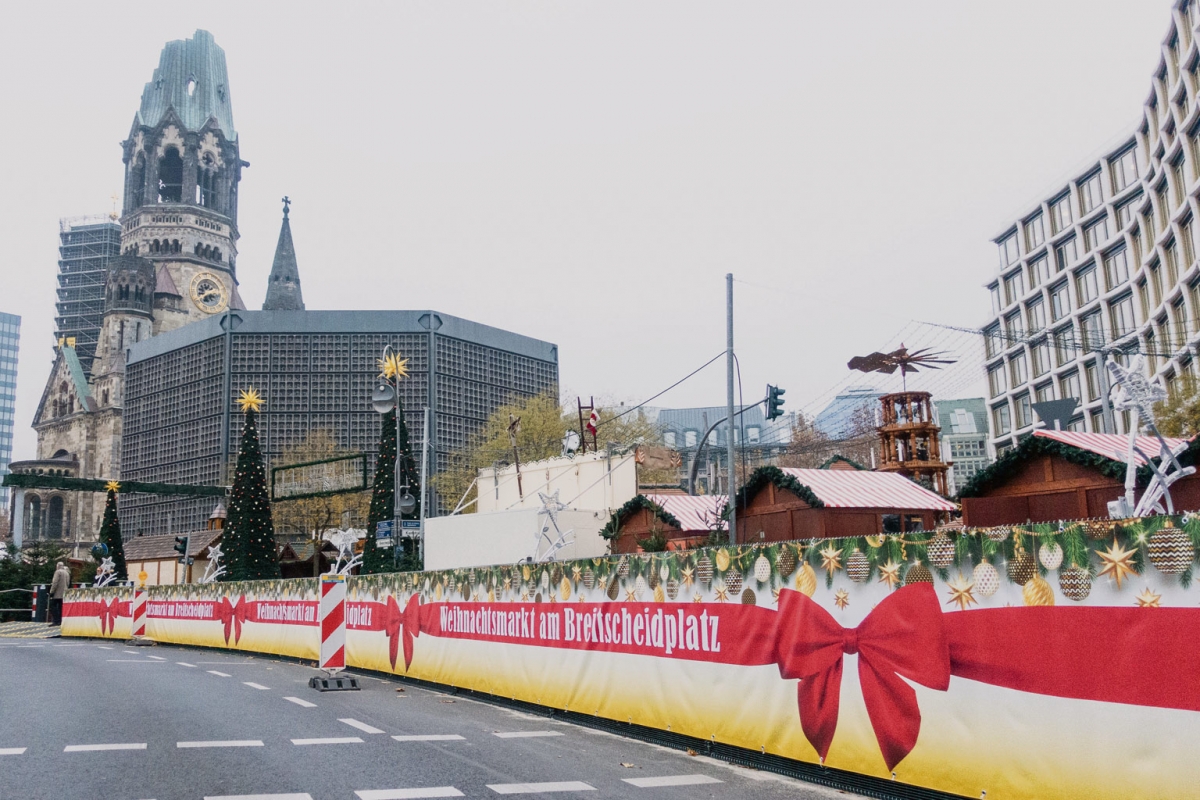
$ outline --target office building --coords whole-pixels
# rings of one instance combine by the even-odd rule
[[[11,459],[14,426],[15,402],[19,348],[21,316],[0,312],[0,481],[8,472]],[[0,518],[7,518],[8,490],[0,490]]]
[[[957,495],[959,489],[990,463],[988,455],[987,405],[983,397],[956,400],[939,400],[935,402],[936,412],[940,428],[941,452],[943,458],[952,463],[948,475],[948,495]]]

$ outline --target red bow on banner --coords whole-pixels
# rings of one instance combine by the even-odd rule
[[[858,654],[858,672],[865,704],[885,762],[891,771],[915,747],[922,719],[915,692],[902,678],[945,692],[950,680],[950,655],[937,596],[931,584],[914,584],[895,591],[878,605],[857,628],[842,628],[828,612],[804,594],[789,590],[779,592],[779,625],[774,656],[784,679],[799,678],[798,700],[801,725],[807,738],[824,761],[837,725],[844,654]]]
[[[236,601],[231,604],[228,597],[223,597],[217,607],[217,618],[222,621],[224,628],[224,636],[227,646],[232,629],[234,636],[235,645],[239,643],[243,624],[246,620],[247,614],[247,602],[243,596],[240,603]]]
[[[420,624],[418,595],[413,594],[402,613],[399,608],[394,596],[389,595],[386,607],[384,621],[384,631],[389,641],[389,655],[391,666],[395,669],[402,628],[403,646],[406,672],[410,666],[413,656],[413,639],[420,635]]]
[[[109,634],[115,630],[115,623],[116,619],[119,614],[119,600],[114,597],[107,601],[101,600],[99,604],[99,616],[102,628],[102,633]]]

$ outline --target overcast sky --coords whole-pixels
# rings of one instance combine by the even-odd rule
[[[252,309],[262,302],[279,225],[281,195],[289,195],[304,298],[309,309],[431,308],[558,343],[563,393],[643,400],[724,348],[724,274],[736,275],[736,338],[747,401],[759,398],[767,381],[787,388],[788,409],[809,405],[845,379],[848,358],[889,344],[914,318],[975,327],[987,320],[989,301],[982,284],[996,271],[993,235],[1137,119],[1170,20],[1168,0],[1079,0],[783,2],[488,2],[356,3],[24,4],[8,8],[0,34],[1,177],[0,310],[23,315],[14,459],[35,456],[31,419],[51,366],[58,218],[109,212],[124,180],[120,149],[164,42],[207,28],[226,51],[235,124],[249,167],[240,186],[239,292]],[[669,407],[724,404],[724,368],[720,363],[655,403]],[[960,351],[978,347],[973,338],[950,336],[944,344]]]

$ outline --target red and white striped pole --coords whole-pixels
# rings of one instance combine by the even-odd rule
[[[321,635],[319,667],[329,672],[336,672],[345,668],[345,575],[321,575],[320,623]]]
[[[146,624],[146,608],[147,592],[142,588],[138,588],[134,590],[132,606],[132,636],[136,638],[145,636]]]
[[[33,592],[33,598],[31,614],[31,620],[36,621],[37,619],[37,601],[39,586],[35,585]]]

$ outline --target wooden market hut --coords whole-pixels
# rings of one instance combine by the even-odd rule
[[[165,535],[135,536],[122,542],[129,579],[136,581],[141,570],[147,573],[146,585],[165,585],[198,582],[207,568],[210,548],[220,542],[228,512],[223,502],[218,502],[203,530],[195,531],[170,532]],[[175,536],[187,534],[189,538],[187,555],[194,560],[193,564],[186,566],[178,562],[180,555],[175,549]]]
[[[660,534],[666,537],[667,550],[685,549],[705,544],[713,531],[725,532],[729,525],[720,517],[726,501],[724,497],[711,495],[691,496],[680,492],[639,494],[616,511],[600,535],[611,538],[611,553],[635,553],[643,550],[639,542]]]
[[[785,469],[769,466],[755,470],[740,493],[737,520],[737,542],[749,542],[875,535],[882,533],[934,529],[941,518],[958,509],[954,504],[937,494],[898,474],[847,469]]]
[[[978,474],[960,492],[964,523],[971,528],[1075,519],[1109,517],[1108,504],[1124,495],[1128,438],[1122,435],[1050,430],[1038,430]],[[1176,510],[1200,509],[1200,476],[1193,475],[1178,481],[1170,488]],[[1160,445],[1154,437],[1138,437],[1137,448],[1144,454],[1158,454]],[[1139,468],[1138,492],[1150,478],[1145,459],[1135,454]],[[1196,439],[1179,459],[1186,466],[1196,462]],[[1166,438],[1167,446],[1176,447],[1186,440]]]

